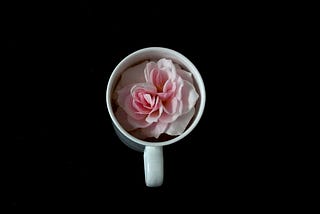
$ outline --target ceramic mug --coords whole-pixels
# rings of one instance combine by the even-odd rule
[[[163,147],[177,142],[186,137],[197,125],[203,114],[206,100],[206,93],[204,84],[201,76],[195,65],[190,60],[180,53],[172,49],[161,47],[148,47],[136,51],[128,55],[121,61],[119,63],[112,72],[107,85],[106,98],[107,108],[113,124],[116,133],[120,140],[129,147],[137,151],[143,152],[145,180],[146,186],[153,187],[161,186],[163,182],[164,170]],[[162,58],[167,58],[178,64],[188,71],[192,73],[194,81],[194,85],[199,95],[199,98],[195,107],[195,113],[186,130],[180,135],[166,141],[154,142],[150,142],[136,138],[124,129],[120,124],[115,115],[112,102],[112,95],[119,79],[123,71],[139,62],[146,60],[158,60]]]

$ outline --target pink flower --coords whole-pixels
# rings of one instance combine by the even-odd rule
[[[137,137],[144,139],[150,137],[158,138],[163,133],[174,136],[179,135],[183,132],[194,115],[196,102],[199,96],[193,85],[192,74],[182,69],[178,64],[174,64],[171,60],[162,58],[157,62],[144,62],[130,68],[124,72],[116,89],[116,99],[119,106],[116,112],[116,116],[120,124],[128,131]]]

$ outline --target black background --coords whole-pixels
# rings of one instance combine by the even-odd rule
[[[200,209],[221,207],[230,208],[265,203],[264,193],[270,193],[277,178],[268,173],[273,158],[265,159],[270,148],[267,142],[273,129],[262,125],[272,113],[261,109],[273,109],[264,100],[268,98],[262,86],[268,77],[268,69],[273,56],[266,56],[266,52],[273,49],[273,41],[278,35],[267,30],[270,24],[261,16],[263,8],[258,6],[254,12],[244,5],[196,5],[184,2],[185,7],[175,7],[169,2],[160,2],[152,4],[124,3],[105,5],[81,1],[76,3],[52,4],[41,5],[28,3],[6,7],[6,48],[4,82],[10,84],[4,89],[5,104],[5,139],[3,143],[3,177],[9,205],[14,208],[41,207],[50,209],[63,207],[78,208],[96,208],[106,211],[114,207],[119,210],[127,208],[141,210],[146,204],[166,210],[171,206]],[[182,53],[194,63],[203,77],[207,94],[207,100],[204,114],[195,130],[182,141],[164,148],[165,173],[163,186],[156,188],[145,187],[142,153],[131,150],[119,141],[114,132],[106,109],[105,94],[108,79],[112,71],[122,58],[139,49],[152,46],[168,47]]]

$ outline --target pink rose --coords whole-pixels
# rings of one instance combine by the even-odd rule
[[[116,112],[116,116],[119,122],[124,128],[135,136],[144,139],[150,137],[158,138],[163,133],[173,136],[180,135],[184,131],[194,114],[196,102],[199,96],[193,84],[192,74],[182,69],[178,64],[174,64],[170,59],[161,59],[157,62],[144,62],[129,68],[123,73],[116,90],[116,99],[119,106]]]

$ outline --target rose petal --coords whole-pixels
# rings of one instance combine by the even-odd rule
[[[131,89],[130,95],[128,96],[132,97],[131,101],[132,102],[127,105],[131,104],[133,109],[134,109],[134,112],[138,114],[142,114],[146,115],[153,111],[157,110],[159,107],[159,99],[156,95],[157,89],[152,84],[148,83],[136,83]]]
[[[137,111],[132,104],[132,99],[130,91],[132,87],[131,85],[127,86],[118,91],[118,99],[117,101],[119,106],[129,115],[134,118],[138,120],[144,119],[147,116],[137,112]]]
[[[161,59],[157,62],[159,69],[163,70],[167,72],[168,72],[169,76],[169,79],[174,80],[177,78],[176,68],[172,61],[173,60],[169,60],[167,59],[163,58]]]
[[[150,112],[150,114],[146,117],[145,121],[149,123],[158,122],[158,120],[160,117],[163,111],[163,107],[160,101],[158,100],[160,99],[157,99],[157,103],[155,107],[155,109],[158,109],[155,111]]]
[[[186,71],[182,69],[178,69],[180,68],[176,69],[177,73],[182,79],[187,81],[193,84],[193,80],[192,75],[191,73]]]
[[[128,115],[127,119],[128,119],[129,124],[133,127],[133,129],[141,128],[145,128],[151,125],[150,123],[146,122],[145,117],[143,119],[139,120]]]
[[[180,100],[181,100],[183,95],[182,92],[182,91],[184,84],[185,81],[179,76],[178,77],[175,82],[176,86],[175,93],[175,97]]]
[[[160,70],[166,72],[168,76],[168,78],[174,80],[176,77],[176,70],[174,65],[172,62],[172,60],[167,60],[169,59],[161,58],[157,63],[153,62],[149,62],[146,66],[144,71],[145,75],[145,80],[146,78],[147,82],[151,82],[152,78],[151,72],[154,70]]]
[[[117,119],[120,124],[125,130],[130,131],[135,129],[135,127],[131,125],[128,121],[128,114],[120,107],[118,107],[115,113],[115,115]]]
[[[167,101],[168,102],[163,102],[163,104],[164,112],[170,114],[179,113],[178,110],[178,108],[180,104],[179,100],[177,98],[173,97],[173,98]]]
[[[119,82],[117,86],[116,90],[119,90],[119,88],[122,88],[128,85],[134,84],[136,83],[145,82],[144,73],[144,69],[148,61],[145,61],[141,63],[128,68],[122,74]]]
[[[166,105],[163,105],[164,111],[159,119],[160,122],[167,123],[171,123],[179,117],[182,113],[183,106],[182,105],[182,101],[175,98],[174,98],[171,100],[166,102]]]
[[[117,97],[117,101],[118,105],[119,105],[123,108],[125,107],[127,98],[131,95],[131,91],[130,93],[132,86],[133,88],[133,84],[126,86],[122,88],[121,89],[116,91]]]
[[[171,135],[178,135],[182,134],[185,130],[188,124],[192,118],[195,112],[195,108],[192,108],[188,113],[184,114],[179,117],[173,122],[169,124],[167,129],[165,132],[166,134]]]
[[[176,90],[177,86],[177,85],[176,81],[167,80],[164,85],[163,88],[163,92],[166,93],[172,93]]]
[[[165,131],[168,126],[168,124],[166,123],[157,122],[159,123],[154,123],[151,125],[143,129],[141,129],[141,131],[146,138],[149,137],[153,137],[158,138],[161,134],[165,132]]]
[[[199,95],[195,89],[195,88],[190,82],[186,81],[184,81],[184,84],[181,91],[182,95],[182,103],[183,107],[182,114],[186,113],[186,112],[190,111],[191,108],[193,108],[197,101],[199,97]]]
[[[160,118],[159,119],[160,122],[165,123],[171,123],[177,119],[180,115],[181,114],[170,114],[163,112]]]
[[[182,69],[180,65],[177,63],[172,63],[175,65],[176,71],[179,69],[181,70]]]
[[[163,88],[165,84],[169,78],[169,76],[168,72],[163,70],[157,69],[153,69],[150,73],[150,80],[153,85],[156,86],[157,90],[161,92],[163,91]]]
[[[146,82],[151,83],[152,83],[152,79],[151,74],[152,70],[157,69],[157,64],[154,62],[152,61],[150,62],[145,65],[144,72],[144,77]]]

